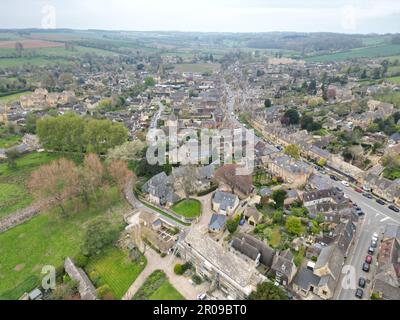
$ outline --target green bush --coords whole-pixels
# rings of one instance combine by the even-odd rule
[[[178,275],[183,275],[184,271],[183,265],[181,264],[176,264],[174,268],[174,273]]]
[[[89,258],[81,253],[80,253],[76,255],[74,259],[75,265],[80,268],[85,268],[87,265],[89,261]]]
[[[104,285],[102,286],[96,290],[97,297],[100,299],[105,300],[114,300],[114,297],[110,288],[108,285]]]
[[[203,281],[201,277],[196,274],[195,273],[192,277],[192,280],[195,284],[200,285]]]

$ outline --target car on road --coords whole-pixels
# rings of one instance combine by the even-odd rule
[[[207,295],[204,293],[202,294],[198,294],[197,296],[197,300],[206,300],[207,299]]]
[[[360,299],[364,298],[363,297],[364,292],[363,291],[362,289],[358,288],[356,291],[355,296]]]
[[[366,279],[362,277],[359,278],[359,283],[358,283],[360,288],[365,288],[366,284]]]
[[[372,199],[374,197],[372,195],[368,193],[364,193],[363,196],[369,199]]]
[[[366,256],[365,262],[369,264],[371,264],[373,259],[371,255],[367,255],[369,256]]]
[[[400,213],[400,209],[393,205],[389,205],[388,208],[393,211],[398,213],[399,211]]]
[[[369,272],[370,270],[370,264],[366,262],[364,262],[362,268],[363,271],[365,272]]]
[[[362,192],[364,191],[359,188],[355,188],[354,190],[358,193],[364,193]]]
[[[368,249],[368,253],[369,255],[373,255],[375,250],[371,245]]]
[[[343,189],[339,187],[336,187],[336,188],[339,192],[343,192]]]
[[[341,184],[347,187],[349,187],[350,186],[348,182],[344,180],[340,182],[343,183]]]
[[[377,200],[376,198],[376,202],[381,205],[386,205],[386,204],[383,200],[378,198]]]
[[[330,175],[330,179],[335,181],[339,181],[339,177],[338,179],[335,175]]]
[[[357,215],[360,217],[364,215],[364,212],[362,211],[356,211]]]

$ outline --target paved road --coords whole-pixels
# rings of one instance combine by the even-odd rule
[[[158,121],[160,118],[165,108],[165,106],[160,102],[157,104],[159,105],[159,109],[154,115],[149,127],[151,129],[157,129],[157,125]]]
[[[358,287],[358,280],[361,276],[367,279],[367,286],[364,292],[364,299],[368,299],[371,294],[371,281],[376,268],[375,264],[377,255],[377,253],[375,253],[372,267],[369,273],[362,271],[362,265],[367,255],[368,248],[371,242],[372,236],[375,232],[381,234],[388,223],[400,224],[400,213],[397,213],[375,202],[375,199],[369,199],[356,192],[350,187],[345,187],[339,183],[335,183],[335,186],[342,188],[346,196],[347,196],[362,209],[365,214],[360,224],[357,232],[358,236],[351,254],[346,262],[346,265],[350,265],[354,267],[356,272],[356,284]],[[345,289],[342,287],[340,282],[337,289],[336,296],[338,300],[348,300],[357,299],[355,296],[355,289]]]
[[[341,188],[347,197],[361,208],[365,214],[360,222],[355,242],[347,260],[344,265],[350,265],[354,267],[356,272],[356,283],[357,287],[360,275],[367,279],[367,286],[364,292],[364,299],[369,299],[371,292],[371,280],[376,268],[375,264],[377,253],[374,254],[374,259],[369,273],[362,272],[362,265],[367,255],[368,248],[371,242],[372,236],[375,232],[381,234],[388,223],[400,224],[400,214],[389,209],[387,205],[383,206],[379,204],[373,199],[369,199],[357,192],[353,188],[344,186],[339,182],[332,181],[333,185]],[[243,124],[238,121],[232,113],[234,110],[233,106],[234,102],[233,93],[229,87],[226,87],[228,96],[226,109],[227,115],[233,123],[246,129]],[[348,300],[357,299],[355,296],[355,289],[344,289],[341,284],[341,279],[336,290],[335,298],[339,300]],[[329,176],[329,169],[328,172],[325,176]]]

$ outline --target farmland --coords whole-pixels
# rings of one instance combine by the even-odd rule
[[[15,93],[17,94],[8,95],[1,97],[0,98],[0,103],[6,104],[14,102],[19,100],[21,96],[28,95],[26,94],[30,92],[28,91],[24,91],[26,92]],[[1,62],[0,64],[1,66]]]
[[[40,40],[26,39],[27,40],[9,41],[0,41],[0,48],[12,48],[14,49],[17,43],[18,43],[22,44],[23,48],[27,49],[36,48],[57,47],[65,46],[64,45],[64,44],[60,42],[53,42]]]
[[[368,58],[385,57],[400,54],[400,45],[395,45],[391,44],[389,45],[375,46],[363,48],[359,48],[347,51],[339,52],[325,55],[315,56],[309,57],[305,59],[308,61],[324,62],[331,61],[341,61],[349,59],[360,58]]]

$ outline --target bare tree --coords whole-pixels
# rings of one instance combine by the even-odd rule
[[[61,210],[63,215],[67,214],[65,207],[68,200],[76,195],[78,191],[78,182],[79,178],[76,165],[71,161],[64,159],[59,159],[47,165],[42,166],[32,173],[28,186],[31,191],[35,196],[37,198],[45,204],[56,204]]]
[[[108,172],[112,180],[115,184],[122,195],[124,194],[124,191],[128,183],[131,179],[135,179],[135,176],[133,172],[129,170],[129,169],[126,162],[121,160],[114,160],[109,163],[108,168]]]
[[[96,196],[96,191],[101,185],[103,180],[104,174],[104,167],[98,155],[90,153],[86,155],[84,160],[83,167],[78,169],[79,177],[79,191],[83,198],[86,204],[89,205],[90,195]]]
[[[196,183],[198,179],[197,177],[198,175],[198,169],[196,166],[192,165],[188,165],[186,166],[182,166],[180,167],[178,172],[173,173],[175,184],[179,189],[184,191],[186,199],[189,199],[190,194],[194,192],[196,189]]]

